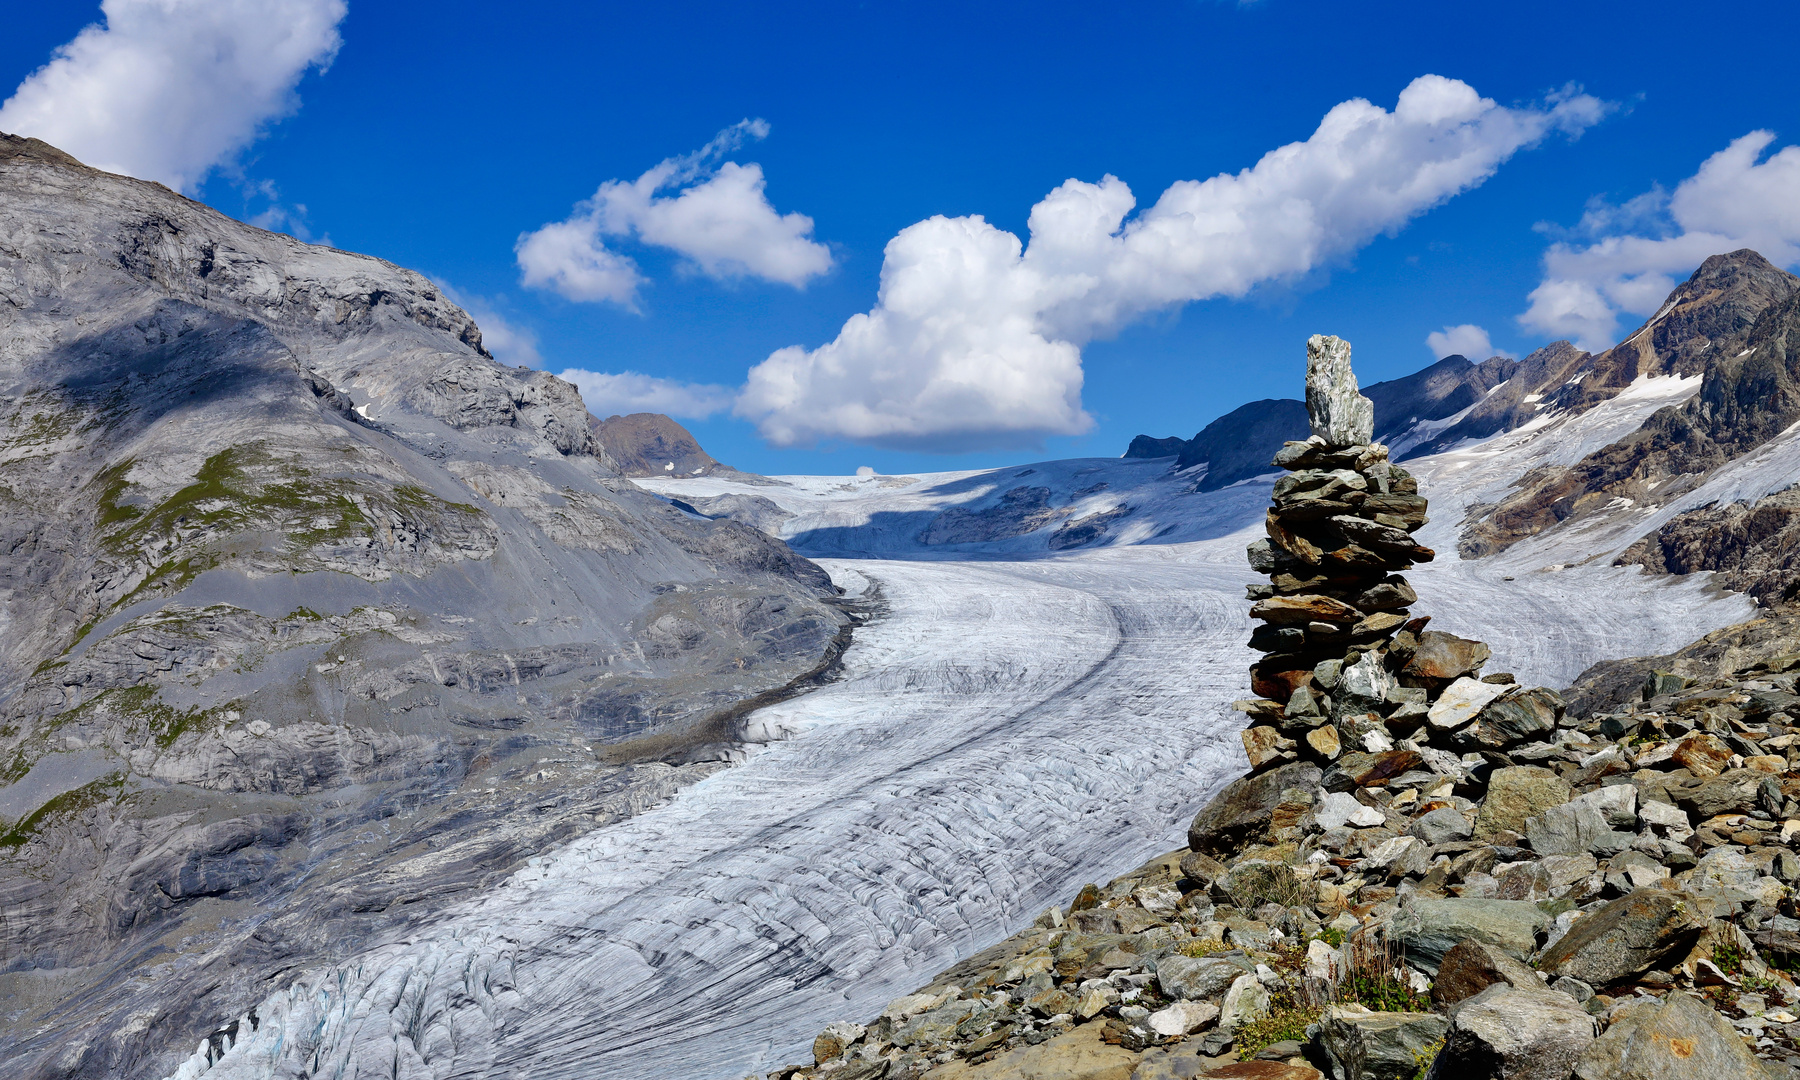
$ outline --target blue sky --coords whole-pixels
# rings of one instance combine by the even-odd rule
[[[1406,374],[1433,360],[1428,334],[1480,326],[1497,350],[1519,355],[1560,335],[1606,342],[1715,243],[1751,243],[1791,268],[1800,255],[1799,109],[1789,57],[1800,23],[1788,4],[1746,4],[1713,21],[1689,5],[1255,3],[510,5],[309,0],[176,0],[158,16],[141,0],[15,5],[0,45],[0,85],[19,88],[0,114],[0,128],[47,137],[92,162],[171,181],[224,212],[423,270],[464,297],[504,359],[587,372],[591,400],[669,401],[715,457],[765,473],[965,468],[1045,456],[1118,455],[1135,433],[1187,435],[1247,399],[1298,394],[1305,336],[1324,331],[1350,338],[1364,382]],[[1136,204],[1120,225],[1118,188],[1064,188],[1072,207],[1111,207],[1113,235],[1077,236],[1065,258],[1047,241],[1008,256],[1004,232],[1026,240],[1031,209],[1070,178],[1098,186],[1108,174],[1128,185]],[[1310,139],[1334,106],[1368,101],[1343,155],[1210,188],[1151,212],[1169,185],[1252,169],[1271,150]],[[1181,230],[1192,210],[1241,209],[1241,229],[1226,241]],[[1445,78],[1410,92],[1432,140],[1391,129],[1402,92],[1427,74]],[[1441,192],[1422,179],[1450,137],[1467,143]],[[885,247],[901,235],[898,298],[877,306]],[[1308,212],[1319,220],[1319,243],[1291,235]],[[1341,156],[1354,174],[1319,187]]]

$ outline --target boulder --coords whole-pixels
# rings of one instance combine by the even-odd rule
[[[1528,819],[1552,807],[1568,801],[1572,793],[1569,784],[1549,768],[1527,765],[1495,769],[1490,776],[1487,795],[1477,814],[1472,837],[1478,842],[1487,841],[1500,832],[1522,832]]]
[[[1205,957],[1195,958],[1174,954],[1158,961],[1156,971],[1158,986],[1164,996],[1176,1000],[1196,1000],[1214,998],[1228,989],[1235,980],[1246,973],[1244,968],[1221,957]]]
[[[1452,807],[1445,806],[1428,812],[1413,821],[1407,830],[1411,835],[1432,846],[1468,840],[1472,833],[1472,826],[1462,812]]]
[[[820,1064],[842,1056],[846,1048],[865,1035],[866,1029],[863,1025],[851,1022],[841,1021],[828,1024],[814,1041],[813,1048],[815,1062]]]
[[[1527,820],[1524,828],[1534,851],[1541,855],[1567,855],[1588,851],[1599,857],[1609,857],[1629,848],[1635,839],[1637,789],[1629,783],[1602,788],[1553,807]]]
[[[1497,984],[1451,1008],[1451,1022],[1444,1044],[1427,1075],[1427,1080],[1566,1080],[1577,1060],[1594,1040],[1594,1021],[1570,996],[1535,985],[1520,986]]]
[[[1402,669],[1402,675],[1448,683],[1463,676],[1477,673],[1491,655],[1489,647],[1484,643],[1437,631],[1426,631],[1418,634],[1418,644]]]
[[[1572,1074],[1576,1080],[1748,1080],[1765,1075],[1762,1065],[1724,1018],[1703,1002],[1685,993],[1672,992],[1659,1004],[1649,1003],[1631,1009],[1616,1018],[1604,1034],[1590,1044],[1577,1060]]]
[[[1251,609],[1251,617],[1277,625],[1303,626],[1312,622],[1352,624],[1363,616],[1356,609],[1341,601],[1322,595],[1304,594],[1302,595],[1273,597],[1256,602]]]
[[[1226,1033],[1235,1032],[1239,1027],[1267,1016],[1270,1009],[1270,996],[1255,974],[1246,974],[1237,978],[1225,994],[1218,1019],[1219,1031]]]
[[[1357,1005],[1327,1006],[1316,1031],[1313,1060],[1324,1059],[1330,1066],[1334,1080],[1415,1080],[1421,1059],[1446,1033],[1450,1022],[1436,1013],[1374,1012]]]
[[[1686,953],[1705,926],[1691,896],[1672,890],[1654,888],[1638,890],[1576,920],[1567,932],[1542,953],[1536,966],[1553,976],[1567,976],[1600,988],[1643,974],[1671,955]]]
[[[1454,730],[1473,720],[1484,707],[1513,689],[1513,686],[1487,683],[1464,676],[1456,679],[1429,708],[1426,721],[1436,730],[1445,731]]]
[[[1210,1024],[1220,1016],[1220,1007],[1207,1002],[1182,1000],[1151,1014],[1146,1022],[1152,1031],[1164,1037],[1184,1036],[1198,1031]]]
[[[1537,935],[1551,920],[1534,902],[1468,898],[1415,899],[1394,915],[1388,929],[1391,939],[1402,949],[1408,961],[1434,975],[1445,955],[1459,943],[1471,939],[1522,957],[1536,950]]]
[[[1702,821],[1720,814],[1747,813],[1759,809],[1779,811],[1784,802],[1780,782],[1773,776],[1753,769],[1741,768],[1728,770],[1696,786],[1670,789],[1677,804],[1691,811],[1696,819]]]
[[[1326,794],[1314,808],[1315,820],[1321,829],[1328,830],[1348,825],[1364,828],[1380,825],[1385,821],[1385,817],[1380,810],[1364,805],[1348,792],[1332,792]]]
[[[1491,702],[1478,713],[1474,721],[1451,734],[1449,742],[1467,750],[1505,750],[1524,743],[1545,738],[1555,730],[1564,708],[1561,696],[1551,689],[1540,687],[1514,693]]]
[[[1019,1046],[978,1065],[955,1060],[932,1071],[932,1080],[1108,1080],[1130,1080],[1139,1057],[1138,1053],[1102,1041],[1103,1024],[1091,1023],[1081,1025],[1036,1045]]]
[[[1316,788],[1322,775],[1317,765],[1296,761],[1253,776],[1240,778],[1229,785],[1197,814],[1189,829],[1188,837],[1191,850],[1216,857],[1230,855],[1267,830],[1273,809],[1281,802],[1285,788]]]
[[[1415,750],[1394,749],[1385,751],[1368,753],[1362,752],[1347,753],[1323,773],[1321,782],[1328,792],[1347,792],[1359,787],[1380,785],[1415,768],[1421,760],[1420,754]]]
[[[1373,440],[1374,414],[1372,401],[1361,394],[1350,363],[1351,349],[1349,342],[1331,335],[1314,335],[1309,338],[1305,398],[1313,437],[1321,441],[1325,447],[1335,449],[1368,444]]]
[[[1518,958],[1502,950],[1471,938],[1460,942],[1443,955],[1431,988],[1431,997],[1434,1005],[1444,1008],[1474,996],[1497,984],[1529,988],[1542,985],[1534,970]]]

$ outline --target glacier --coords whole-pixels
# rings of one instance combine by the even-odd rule
[[[1103,881],[1183,842],[1187,820],[1245,765],[1230,701],[1248,695],[1244,545],[1259,534],[1270,485],[1262,478],[1204,494],[1165,460],[1077,459],[1004,469],[910,477],[783,477],[775,487],[713,478],[642,480],[674,498],[756,493],[791,513],[781,533],[881,613],[857,633],[838,681],[750,716],[746,759],[638,816],[536,856],[524,871],[424,928],[295,978],[180,1066],[181,1080],[295,1076],[733,1078],[807,1058],[811,1037],[831,1020],[867,1018],[947,965],[1016,930],[1087,881]],[[1421,538],[1443,554],[1410,573],[1433,627],[1484,638],[1495,650],[1489,669],[1563,686],[1595,659],[1666,651],[1750,615],[1751,603],[1694,578],[1662,578],[1611,565],[1610,548],[1552,532],[1475,563],[1457,560],[1453,535],[1466,507],[1490,498],[1533,464],[1571,461],[1695,387],[1660,383],[1577,418],[1556,418],[1412,463],[1435,514]],[[1020,486],[1044,486],[1048,505],[1068,512],[1037,528],[980,542],[926,545],[920,531],[947,508],[991,508]],[[1071,551],[1049,552],[1045,539],[1059,523],[1123,509],[1098,543]]]

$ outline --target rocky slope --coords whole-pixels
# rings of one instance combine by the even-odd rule
[[[1755,252],[1745,250],[1711,257],[1670,296],[1656,316],[1614,348],[1580,367],[1562,389],[1538,402],[1548,414],[1583,410],[1620,393],[1638,379],[1670,375],[1699,380],[1698,392],[1682,404],[1657,410],[1638,430],[1568,466],[1545,469],[1524,478],[1518,490],[1468,524],[1458,545],[1466,558],[1485,556],[1563,523],[1633,507],[1658,507],[1699,487],[1711,473],[1763,445],[1800,418],[1795,365],[1800,361],[1800,278],[1775,268]]]
[[[155,1076],[266,993],[266,979],[412,927],[517,868],[533,853],[649,807],[730,757],[743,704],[819,674],[843,644],[849,622],[823,572],[754,528],[684,513],[619,477],[573,387],[540,372],[504,368],[482,351],[479,328],[425,278],[375,259],[300,243],[234,222],[157,185],[97,172],[37,141],[0,139],[0,564],[0,1053],[10,1076]]]
[[[950,968],[867,1023],[833,1022],[813,1042],[813,1064],[776,1070],[770,1080],[836,1080],[1259,1077],[1281,1080],[1528,1078],[1535,1080],[1800,1076],[1800,989],[1790,974],[1800,962],[1799,860],[1791,846],[1800,835],[1800,660],[1791,620],[1762,620],[1713,635],[1680,654],[1699,675],[1611,666],[1583,677],[1575,710],[1554,690],[1520,687],[1510,674],[1481,674],[1489,650],[1479,642],[1420,629],[1423,618],[1353,642],[1306,670],[1258,680],[1263,697],[1242,701],[1251,773],[1228,786],[1193,819],[1187,846],[1044,913],[1034,926]],[[1357,406],[1354,382],[1343,377],[1312,413],[1315,435],[1284,453],[1295,478],[1336,478],[1320,455],[1378,459],[1365,422],[1336,424]],[[1280,579],[1270,543],[1297,565],[1309,554],[1272,512],[1266,542],[1251,546],[1251,565]],[[1312,559],[1324,577],[1353,588],[1367,571]],[[1290,622],[1263,594],[1258,617],[1274,627]],[[1294,595],[1295,601],[1331,601],[1323,591]],[[1323,622],[1315,652],[1337,631]]]

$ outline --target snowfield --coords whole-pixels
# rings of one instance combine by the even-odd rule
[[[1260,534],[1267,479],[1204,494],[1160,461],[1082,460],[921,477],[787,477],[776,487],[703,479],[643,481],[682,501],[732,493],[762,496],[792,515],[780,530],[849,592],[877,595],[886,612],[856,635],[841,680],[751,717],[758,745],[743,764],[694,785],[661,807],[541,855],[497,890],[453,910],[429,931],[301,976],[262,1003],[224,1055],[196,1054],[177,1075],[225,1078],[283,1076],[735,1078],[808,1058],[811,1038],[833,1019],[865,1020],[945,966],[1014,931],[1088,881],[1103,881],[1183,842],[1190,816],[1244,765],[1231,700],[1247,695],[1246,543]],[[1457,562],[1453,538],[1465,504],[1490,499],[1529,465],[1572,460],[1661,405],[1693,392],[1691,386],[1656,385],[1572,423],[1552,421],[1411,464],[1438,513],[1422,537],[1443,554],[1411,575],[1433,627],[1484,638],[1495,650],[1488,669],[1559,687],[1596,659],[1664,651],[1750,615],[1750,604],[1693,579],[1656,578],[1616,567],[1585,539],[1531,540],[1490,561]],[[919,539],[944,510],[997,511],[959,524],[1006,534],[1018,505],[1047,518],[1024,533],[935,545]],[[1093,545],[1049,551],[1056,530],[1118,509]],[[1008,490],[1045,487],[1044,496],[1003,503]]]

